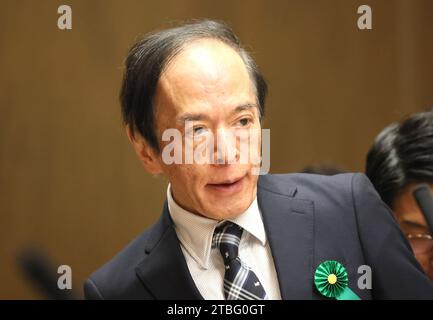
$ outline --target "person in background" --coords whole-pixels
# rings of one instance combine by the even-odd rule
[[[416,113],[399,123],[394,123],[385,128],[376,138],[367,155],[366,164],[366,173],[385,203],[391,208],[399,225],[409,241],[416,257],[431,280],[433,280],[433,243],[432,232],[429,228],[424,216],[412,194],[415,188],[421,183],[429,184],[433,192],[433,108],[422,112]]]

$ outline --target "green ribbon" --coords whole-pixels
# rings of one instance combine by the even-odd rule
[[[320,293],[326,297],[330,298],[334,298],[338,300],[361,300],[348,286],[348,275],[346,270],[343,265],[336,261],[329,260],[322,263],[317,267],[314,277],[315,286]]]

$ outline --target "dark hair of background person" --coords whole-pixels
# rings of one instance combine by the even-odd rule
[[[400,123],[394,123],[382,130],[375,140],[367,155],[366,164],[366,173],[385,203],[392,209],[392,203],[395,198],[403,189],[408,184],[413,182],[420,183],[422,182],[429,183],[433,182],[433,108],[425,111],[413,114]]]
[[[333,175],[344,173],[345,171],[334,165],[311,165],[304,167],[305,168],[301,171],[304,173],[316,174],[332,176]]]
[[[130,125],[134,132],[139,132],[142,136],[155,150],[159,151],[159,144],[155,132],[154,116],[155,112],[153,101],[158,81],[161,74],[170,61],[189,43],[195,40],[210,38],[218,40],[232,47],[240,56],[245,64],[256,91],[260,117],[263,118],[267,91],[267,85],[252,58],[242,46],[239,39],[227,25],[221,22],[209,20],[200,20],[185,25],[148,34],[131,48],[126,59],[124,76],[120,96],[123,120],[126,125]]]

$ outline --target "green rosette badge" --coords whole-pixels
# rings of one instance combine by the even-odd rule
[[[318,291],[324,296],[329,298],[333,298],[339,300],[361,300],[348,286],[348,275],[346,270],[342,264],[336,261],[329,260],[322,263],[318,266],[315,273],[314,278],[315,285]]]

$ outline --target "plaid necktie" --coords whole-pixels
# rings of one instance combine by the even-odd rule
[[[261,300],[268,299],[265,291],[255,273],[244,263],[240,259],[238,255],[240,241],[243,230],[240,226],[230,222],[226,222],[216,229],[213,238],[213,246],[219,248],[222,255],[225,267],[224,288],[224,293],[226,300]]]

